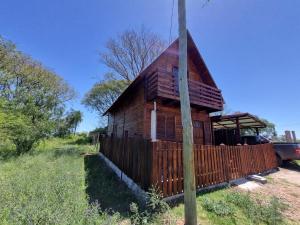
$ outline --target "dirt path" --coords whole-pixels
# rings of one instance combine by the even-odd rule
[[[297,224],[300,224],[300,167],[292,164],[290,164],[284,168],[280,168],[278,172],[273,173],[265,177],[268,179],[268,183],[254,190],[253,192],[258,194],[270,196],[275,196],[282,200],[282,201],[288,205],[288,209],[284,213],[286,216]]]

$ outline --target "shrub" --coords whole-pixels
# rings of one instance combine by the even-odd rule
[[[161,191],[157,187],[153,186],[149,189],[147,203],[147,208],[150,214],[159,214],[164,213],[169,210],[169,206],[166,202],[161,199],[163,199],[163,195]]]
[[[232,207],[227,204],[223,201],[219,200],[215,200],[208,198],[204,198],[202,204],[202,205],[204,208],[204,209],[217,215],[218,216],[225,216],[232,215],[234,212]]]
[[[168,211],[169,210],[169,206],[164,200],[163,202],[163,197],[162,193],[157,187],[153,186],[149,189],[146,205],[146,207],[144,210],[140,210],[137,204],[135,203],[131,203],[130,207],[131,217],[130,215],[131,223],[136,225],[138,224],[141,225],[148,224],[152,221],[153,222],[160,215]]]
[[[283,223],[283,216],[281,212],[282,210],[286,209],[286,205],[279,201],[279,199],[275,197],[272,197],[270,201],[264,208],[262,212],[262,220],[267,224],[274,225]]]
[[[256,201],[252,199],[251,198],[249,194],[245,194],[237,192],[232,192],[226,196],[227,201],[239,207],[251,221],[253,224],[257,223],[259,224],[263,222],[264,223],[272,225],[281,224],[283,223],[283,218],[282,213],[281,211],[285,209],[285,205],[279,201],[279,199],[275,197],[272,197],[270,201],[264,204],[260,201]]]

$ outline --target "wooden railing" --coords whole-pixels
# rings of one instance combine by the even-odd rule
[[[139,138],[132,138],[124,139],[123,138],[101,138],[100,151],[136,183],[146,190],[152,185],[159,187],[165,197],[183,193],[183,173],[182,150],[182,143],[166,141],[161,141],[153,142]],[[246,176],[250,174],[256,174],[277,167],[277,163],[275,154],[272,144],[262,144],[264,145],[242,146],[222,146],[194,145],[195,175],[197,189],[225,182]]]
[[[179,101],[179,92],[178,83],[175,79],[172,73],[167,72],[162,70],[158,70],[148,76],[146,81],[147,91],[147,97],[149,101],[157,97],[160,97]],[[221,93],[222,92],[218,89],[198,81],[189,80],[188,83],[189,87],[190,99],[191,104],[205,107],[210,108],[217,110],[223,110],[223,99]]]

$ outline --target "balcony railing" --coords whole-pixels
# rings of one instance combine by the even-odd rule
[[[175,100],[180,100],[179,95],[179,88],[178,83],[172,73],[160,70],[157,71],[148,76],[146,81],[147,95],[147,100],[152,100],[158,97]],[[210,109],[219,110],[223,110],[223,100],[222,95],[220,90],[216,88],[203,83],[198,81],[190,80],[188,81],[190,101],[192,105],[202,106]]]

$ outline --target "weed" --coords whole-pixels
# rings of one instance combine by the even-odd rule
[[[170,209],[168,204],[164,201],[162,200],[163,196],[162,192],[157,187],[153,186],[149,189],[147,203],[147,208],[150,214],[161,214],[166,212]]]
[[[137,204],[135,203],[131,203],[130,207],[131,215],[130,219],[132,224],[139,225],[150,224],[148,223],[153,222],[159,219],[159,216],[165,213],[170,209],[168,204],[166,202],[162,200],[163,196],[160,190],[156,187],[152,186],[149,190],[146,204],[146,208],[144,210],[140,210]]]
[[[227,201],[239,207],[247,216],[251,221],[252,223],[257,224],[263,223],[272,225],[281,224],[283,223],[283,217],[281,211],[285,209],[285,206],[277,198],[273,197],[271,199],[269,202],[263,204],[262,201],[256,201],[251,198],[249,194],[245,194],[237,192],[230,192],[226,197]]]
[[[219,216],[225,216],[232,215],[234,212],[233,208],[224,202],[225,201],[219,200],[215,200],[208,198],[204,198],[202,204],[203,208],[208,211],[213,213]]]

